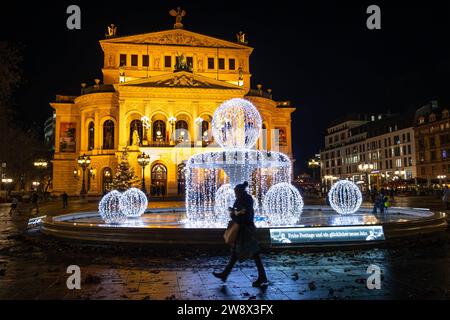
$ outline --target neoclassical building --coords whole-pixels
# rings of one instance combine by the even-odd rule
[[[123,150],[128,147],[128,160],[138,176],[142,180],[142,170],[137,161],[138,155],[144,152],[150,156],[150,162],[144,170],[146,188],[149,193],[155,193],[154,185],[163,186],[165,195],[176,195],[183,192],[184,180],[183,170],[185,162],[191,154],[204,152],[206,148],[216,148],[211,132],[211,120],[215,110],[222,102],[235,97],[248,99],[258,108],[263,119],[263,131],[256,147],[284,152],[292,158],[291,137],[291,113],[295,110],[288,101],[279,102],[272,99],[271,89],[263,91],[261,84],[252,90],[249,58],[253,50],[247,43],[243,34],[238,34],[236,43],[185,30],[178,21],[174,29],[130,36],[116,36],[115,27],[110,27],[108,36],[99,42],[105,56],[102,70],[103,80],[95,79],[92,86],[82,83],[80,95],[76,96],[57,95],[55,101],[50,104],[55,111],[56,122],[55,135],[55,151],[53,163],[53,188],[55,195],[65,191],[71,195],[79,194],[82,186],[82,171],[77,162],[78,157],[84,154],[90,157],[91,163],[86,173],[86,188],[89,195],[100,195],[109,189],[114,173]]]

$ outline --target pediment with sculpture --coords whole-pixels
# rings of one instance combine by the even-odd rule
[[[223,40],[182,29],[175,29],[164,31],[131,36],[126,36],[107,39],[100,41],[106,43],[119,43],[142,44],[169,45],[174,45],[198,47],[210,47],[244,49],[250,49],[250,47],[242,44],[224,40]]]

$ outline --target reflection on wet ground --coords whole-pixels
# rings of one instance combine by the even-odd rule
[[[29,216],[25,209],[22,216],[9,217],[7,206],[0,205],[0,299],[196,299],[381,299],[419,299],[450,299],[450,249],[448,232],[438,238],[411,240],[395,248],[341,251],[313,253],[299,250],[265,252],[263,256],[270,282],[270,286],[263,290],[251,287],[251,282],[257,275],[252,261],[243,262],[235,268],[225,286],[211,275],[212,271],[221,269],[227,261],[227,249],[212,252],[182,248],[178,249],[99,247],[72,245],[38,237],[29,239],[24,238],[21,231],[25,228]],[[82,278],[81,290],[68,290],[66,286],[66,267],[74,264],[80,266]],[[382,272],[380,290],[369,290],[366,285],[368,265],[378,265]],[[438,205],[437,200],[429,200],[432,205]],[[409,202],[412,207],[414,199]]]

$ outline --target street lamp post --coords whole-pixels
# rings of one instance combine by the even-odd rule
[[[366,182],[367,190],[367,194],[369,194],[371,187],[370,189],[369,174],[373,171],[374,165],[372,164],[365,163],[363,164],[359,164],[358,166],[358,170],[361,172],[365,173]]]
[[[175,134],[174,129],[175,124],[177,120],[176,117],[172,116],[168,119],[168,121],[171,126],[172,131],[170,132],[172,132],[171,137],[171,142],[174,142],[175,139],[174,134]]]
[[[439,183],[441,186],[442,188],[443,184],[442,182],[444,179],[445,181],[447,177],[446,176],[446,175],[438,175],[437,178],[439,179]]]
[[[319,166],[320,168],[320,164],[316,159],[312,159],[308,161],[308,166],[311,170],[312,168],[313,176],[313,181],[316,181],[316,170]]]
[[[150,156],[147,154],[143,152],[137,158],[138,163],[142,168],[142,185],[141,189],[146,195],[147,193],[145,185],[145,168],[150,162]]]
[[[91,161],[90,157],[84,154],[80,156],[79,156],[77,161],[79,166],[82,168],[82,187],[80,192],[80,196],[81,198],[85,198],[86,194],[85,179],[85,172],[86,170],[89,166]]]
[[[33,166],[38,170],[45,170],[48,166],[48,161],[44,160],[41,159],[41,160],[34,161]],[[38,191],[38,188],[41,184],[41,180],[43,180],[43,177],[39,176],[39,184],[34,184],[33,187],[35,187],[36,191]]]

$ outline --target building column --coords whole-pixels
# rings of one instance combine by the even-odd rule
[[[125,113],[126,108],[124,100],[119,100],[118,125],[117,124],[118,130],[116,130],[119,134],[118,133],[117,149],[120,151],[123,147],[127,146],[128,136],[126,128],[127,127]]]

